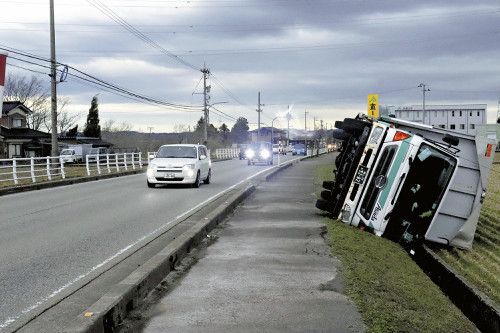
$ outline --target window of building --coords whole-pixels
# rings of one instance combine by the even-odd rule
[[[452,111],[452,117],[456,116],[455,115],[455,111]]]
[[[437,111],[434,111],[434,117],[437,117]]]
[[[465,129],[465,124],[460,124],[459,127],[461,129]]]
[[[459,115],[461,118],[462,115],[462,111],[459,111]]]
[[[418,110],[417,112],[417,118],[421,117],[420,116],[420,112]]]
[[[475,129],[475,124],[469,124],[469,129]]]
[[[409,111],[407,111],[407,117],[409,120],[410,115]]]
[[[470,116],[472,116],[472,110],[470,113]]]
[[[445,125],[443,124],[437,126],[440,128],[441,128],[445,129]]]
[[[445,117],[445,111],[443,109],[442,113],[442,117]]]
[[[480,116],[480,111],[478,111],[477,114],[477,116]]]
[[[22,119],[13,119],[13,127],[18,128],[22,127]]]
[[[451,127],[449,128],[454,130],[456,127],[456,125],[455,124],[451,124],[450,126]]]

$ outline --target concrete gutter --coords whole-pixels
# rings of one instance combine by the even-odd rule
[[[421,249],[417,250],[413,258],[420,267],[441,289],[452,301],[477,327],[482,332],[500,332],[500,311],[490,299],[470,284],[450,267],[434,253],[431,249],[424,245]]]

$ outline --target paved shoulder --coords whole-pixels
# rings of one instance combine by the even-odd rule
[[[341,263],[332,256],[329,248],[322,236],[326,230],[315,206],[315,192],[314,177],[316,165],[326,157],[304,160],[278,174],[270,181],[259,185],[254,193],[239,206],[224,228],[219,231],[219,240],[204,250],[199,261],[193,266],[175,289],[164,297],[150,311],[153,316],[144,328],[144,332],[308,332],[362,332],[364,327],[354,304],[341,293],[342,287],[337,269]]]

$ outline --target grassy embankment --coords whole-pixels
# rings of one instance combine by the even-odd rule
[[[388,240],[360,230],[329,218],[325,218],[333,254],[339,257],[342,262],[342,273],[344,277],[344,286],[346,294],[356,303],[369,332],[476,332],[475,326],[462,314],[430,279],[422,272],[418,266],[398,244]],[[333,179],[332,165],[319,166],[317,170],[316,183],[320,187],[323,180]]]

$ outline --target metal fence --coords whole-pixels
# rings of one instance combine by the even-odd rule
[[[134,169],[143,167],[142,158],[142,153],[127,153],[105,154],[90,154],[86,156],[86,166],[87,172],[89,176],[94,172],[101,174],[102,171],[112,172],[112,170],[117,172],[122,169],[127,170],[130,168]],[[148,154],[148,160],[149,158],[149,152]]]
[[[59,157],[31,157],[29,158],[0,159],[0,182],[13,181],[16,185],[23,180],[31,180],[34,184],[38,180],[51,180],[57,178],[65,179],[64,164],[60,162]]]

